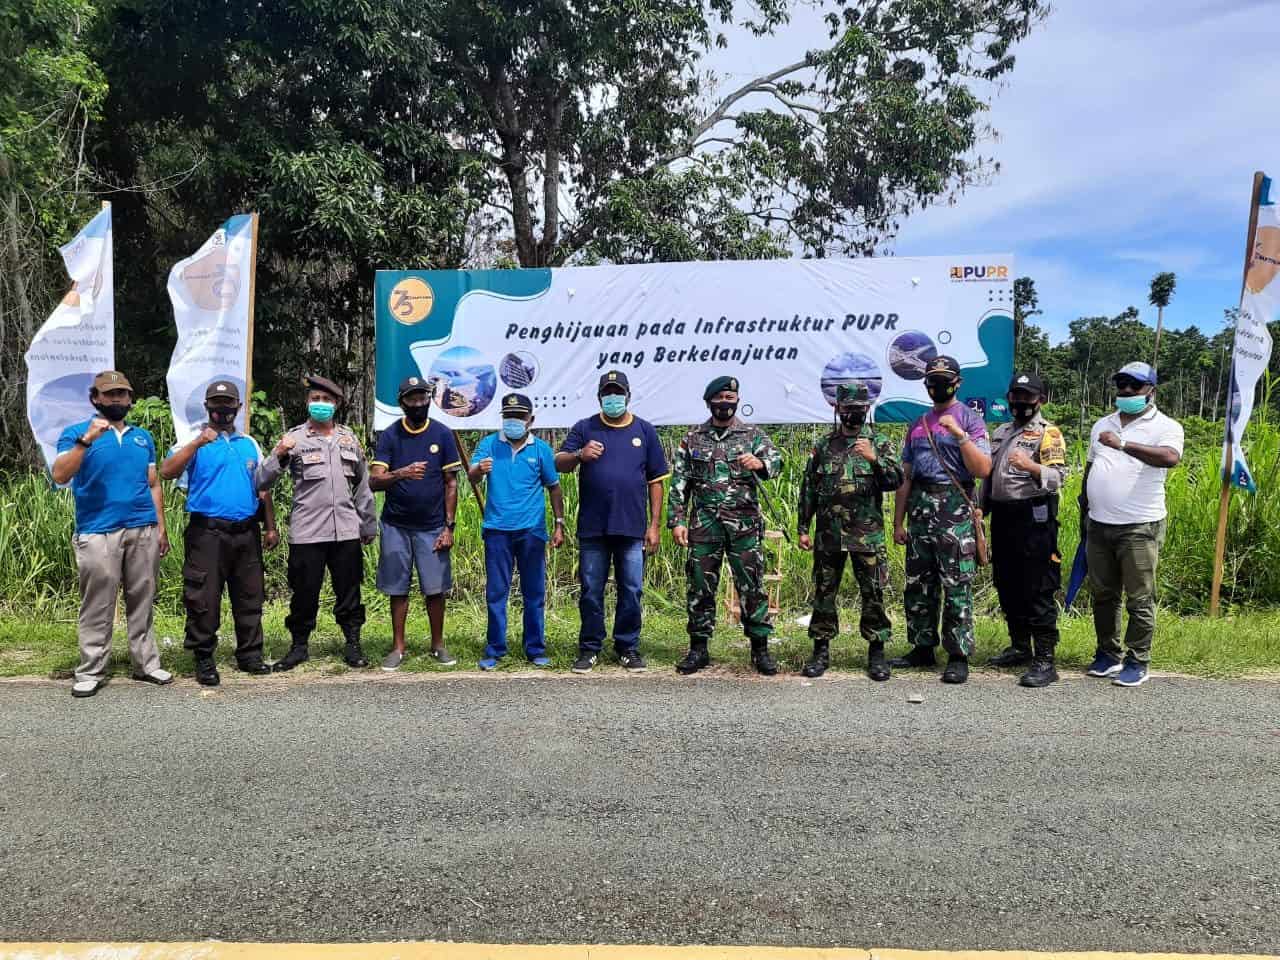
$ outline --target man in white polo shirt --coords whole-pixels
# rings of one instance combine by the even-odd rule
[[[1086,672],[1093,677],[1111,677],[1116,685],[1137,686],[1146,681],[1155,624],[1155,578],[1159,552],[1165,536],[1166,516],[1164,483],[1169,469],[1180,463],[1185,436],[1181,425],[1156,409],[1154,394],[1157,375],[1145,362],[1128,363],[1114,377],[1117,412],[1099,420],[1092,428],[1081,502],[1082,516],[1087,516],[1087,557],[1097,640],[1096,658]],[[1130,616],[1123,650],[1120,638],[1122,595]]]

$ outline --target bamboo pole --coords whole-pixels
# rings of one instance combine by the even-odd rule
[[[253,391],[253,356],[256,289],[256,278],[259,214],[255,211],[251,216],[251,241],[247,337],[244,412],[245,434],[251,434],[251,407]]]
[[[1218,522],[1217,527],[1214,564],[1209,611],[1210,617],[1218,617],[1220,610],[1220,591],[1223,577],[1227,526],[1231,493],[1231,468],[1227,462],[1233,440],[1232,433],[1232,415],[1230,397],[1235,381],[1233,358],[1232,371],[1229,383],[1225,421],[1225,435]],[[1243,298],[1244,286],[1253,256],[1261,192],[1265,174],[1259,171],[1254,174],[1240,297]]]

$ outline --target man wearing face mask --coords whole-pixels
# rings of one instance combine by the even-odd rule
[[[961,381],[960,366],[952,356],[936,356],[925,368],[925,386],[934,407],[909,427],[902,455],[905,479],[895,498],[894,541],[907,546],[904,602],[911,653],[890,663],[896,667],[934,666],[941,614],[941,640],[949,658],[941,680],[946,683],[962,684],[968,679],[968,659],[974,649],[972,583],[977,571],[976,534],[970,505],[976,480],[986,478],[991,472],[990,446],[982,416],[955,398]]]
[[[551,659],[546,655],[544,618],[546,547],[545,491],[549,494],[555,522],[550,545],[558,549],[564,542],[564,505],[554,454],[549,445],[529,432],[534,420],[532,403],[527,396],[513,392],[502,399],[502,431],[485,436],[477,445],[468,477],[475,483],[485,478],[487,490],[482,531],[485,549],[487,622],[487,642],[478,666],[485,671],[494,670],[507,651],[507,612],[513,568],[519,569],[523,605],[522,644],[525,655],[534,667],[550,667]]]
[[[309,659],[309,639],[315,625],[326,567],[330,575],[335,596],[334,617],[345,638],[344,662],[358,668],[369,665],[361,647],[361,629],[366,617],[361,595],[363,572],[363,546],[372,543],[377,534],[377,521],[365,457],[357,436],[347,427],[333,423],[344,393],[333,381],[312,374],[302,379],[307,389],[308,421],[288,431],[258,466],[256,477],[259,489],[268,489],[288,470],[294,483],[294,505],[290,516],[288,578],[292,594],[286,626],[293,640],[289,651],[272,669],[287,672]]]
[[[689,651],[675,669],[686,676],[710,665],[708,646],[716,619],[716,598],[723,559],[727,556],[739,595],[742,627],[750,642],[752,665],[763,675],[775,675],[778,667],[767,646],[773,630],[764,585],[763,522],[757,485],[780,472],[782,457],[763,431],[736,418],[739,398],[737,378],[722,375],[709,382],[703,397],[711,413],[710,419],[690,430],[675,452],[667,518],[676,544],[689,549],[686,563]]]
[[[839,384],[836,389],[837,427],[814,447],[805,469],[799,493],[798,546],[814,552],[814,599],[809,635],[814,645],[813,655],[802,671],[806,677],[820,677],[829,666],[829,645],[839,632],[836,600],[848,554],[861,595],[860,634],[868,644],[868,675],[875,681],[889,680],[890,670],[883,651],[893,628],[884,607],[884,590],[888,580],[882,495],[901,486],[903,473],[889,438],[866,422],[872,403],[865,383]],[[810,521],[816,516],[815,537],[809,537]]]
[[[255,480],[257,467],[262,458],[257,441],[237,431],[235,421],[241,405],[238,386],[227,379],[211,383],[206,392],[207,422],[190,442],[174,448],[159,470],[163,479],[176,480],[187,490],[188,522],[185,537],[183,601],[187,613],[184,645],[194,656],[197,682],[212,687],[221,683],[214,659],[224,583],[230,598],[236,634],[236,662],[241,671],[255,675],[270,674],[271,668],[264,663],[261,619],[265,590],[259,515],[266,519],[265,545],[271,550],[280,542],[269,492],[259,493]]]
[[[411,376],[401,382],[398,396],[404,417],[380,433],[371,467],[370,486],[373,491],[385,490],[377,580],[377,589],[390,597],[393,647],[381,666],[387,671],[399,669],[406,652],[405,629],[413,571],[417,569],[419,586],[426,602],[431,639],[429,655],[438,664],[451,665],[456,663],[443,644],[445,597],[452,587],[451,554],[461,462],[452,430],[428,418],[436,381]]]
[[[123,587],[129,650],[134,678],[161,685],[172,682],[172,674],[162,668],[152,629],[156,581],[160,560],[170,550],[164,523],[163,496],[155,464],[157,450],[150,432],[124,422],[133,402],[133,389],[123,374],[107,370],[95,376],[88,397],[98,416],[67,427],[60,436],[51,475],[56,484],[70,484],[75,503],[75,531],[73,543],[81,596],[78,630],[80,658],[71,695],[81,698],[93,696],[107,680],[117,595]]]
[[[1058,493],[1066,477],[1065,443],[1060,429],[1046,421],[1039,410],[1047,392],[1042,379],[1031,371],[1014,375],[1006,397],[1015,420],[998,427],[993,436],[993,465],[990,477],[982,484],[982,506],[991,521],[993,577],[1009,629],[1010,647],[988,662],[995,667],[1031,665],[1018,682],[1023,686],[1037,688],[1058,680],[1053,658],[1058,639],[1056,591],[1060,588],[1060,559],[1057,542],[1058,522]]]
[[[612,644],[619,661],[631,673],[647,669],[638,647],[642,621],[641,601],[645,556],[658,550],[664,480],[669,474],[665,453],[654,426],[629,412],[630,388],[625,372],[613,369],[601,375],[597,394],[602,413],[574,423],[555,459],[556,469],[565,474],[579,469],[579,504],[577,531],[579,545],[580,623],[579,655],[573,666],[574,673],[588,674],[597,661],[607,635],[604,604],[605,586],[612,566],[618,593]]]
[[[1169,470],[1180,462],[1184,441],[1183,427],[1155,407],[1156,374],[1145,362],[1128,363],[1114,377],[1117,411],[1093,425],[1081,500],[1082,519],[1087,518],[1087,558],[1097,642],[1096,656],[1086,673],[1093,677],[1111,677],[1114,685],[1137,686],[1146,681],[1155,626],[1155,580],[1159,554],[1166,531],[1165,481]],[[1130,616],[1122,647],[1120,638],[1122,597]]]

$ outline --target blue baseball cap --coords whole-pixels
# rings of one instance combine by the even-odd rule
[[[1114,380],[1120,377],[1128,377],[1145,384],[1156,385],[1157,381],[1156,374],[1151,366],[1143,362],[1134,361],[1127,364],[1120,369],[1112,378]]]

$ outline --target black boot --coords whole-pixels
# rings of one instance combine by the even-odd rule
[[[711,661],[705,644],[693,644],[690,648],[683,659],[676,666],[677,672],[683,675],[691,675],[710,665]]]
[[[220,682],[220,677],[213,658],[201,658],[196,660],[195,667],[195,676],[198,683],[204,686],[218,686]]]
[[[263,661],[260,656],[256,658],[247,660],[237,660],[237,667],[242,672],[253,675],[264,675],[272,673],[272,668]]]
[[[282,672],[291,670],[310,659],[307,641],[299,641],[295,639],[290,649],[282,659],[274,663],[271,669],[275,672]]]
[[[815,641],[813,654],[811,658],[802,668],[802,675],[811,678],[821,677],[829,667],[829,646],[827,642]]]
[[[757,644],[753,642],[752,646],[751,659],[752,664],[758,673],[767,676],[774,676],[778,671],[778,666],[776,661],[768,651],[767,642]]]
[[[344,660],[347,665],[353,668],[364,668],[369,666],[369,662],[363,653],[361,645],[358,639],[353,642],[349,640],[346,644],[344,651]]]
[[[915,668],[932,667],[936,665],[935,649],[931,646],[917,645],[907,655],[890,660],[890,666],[896,668]]]
[[[1023,645],[1013,641],[1010,646],[1000,653],[990,658],[987,662],[989,666],[999,668],[1025,666],[1032,661],[1032,652],[1029,644]]]
[[[967,681],[969,671],[967,658],[961,655],[950,655],[948,661],[941,678],[942,682],[952,684],[962,684]]]
[[[1046,686],[1058,680],[1059,676],[1056,670],[1053,658],[1036,656],[1030,667],[1018,680],[1020,686],[1032,688],[1037,688]]]
[[[891,674],[890,667],[885,657],[884,650],[884,643],[873,643],[869,644],[868,655],[868,665],[867,672],[869,677],[875,681],[885,681],[889,679]]]

